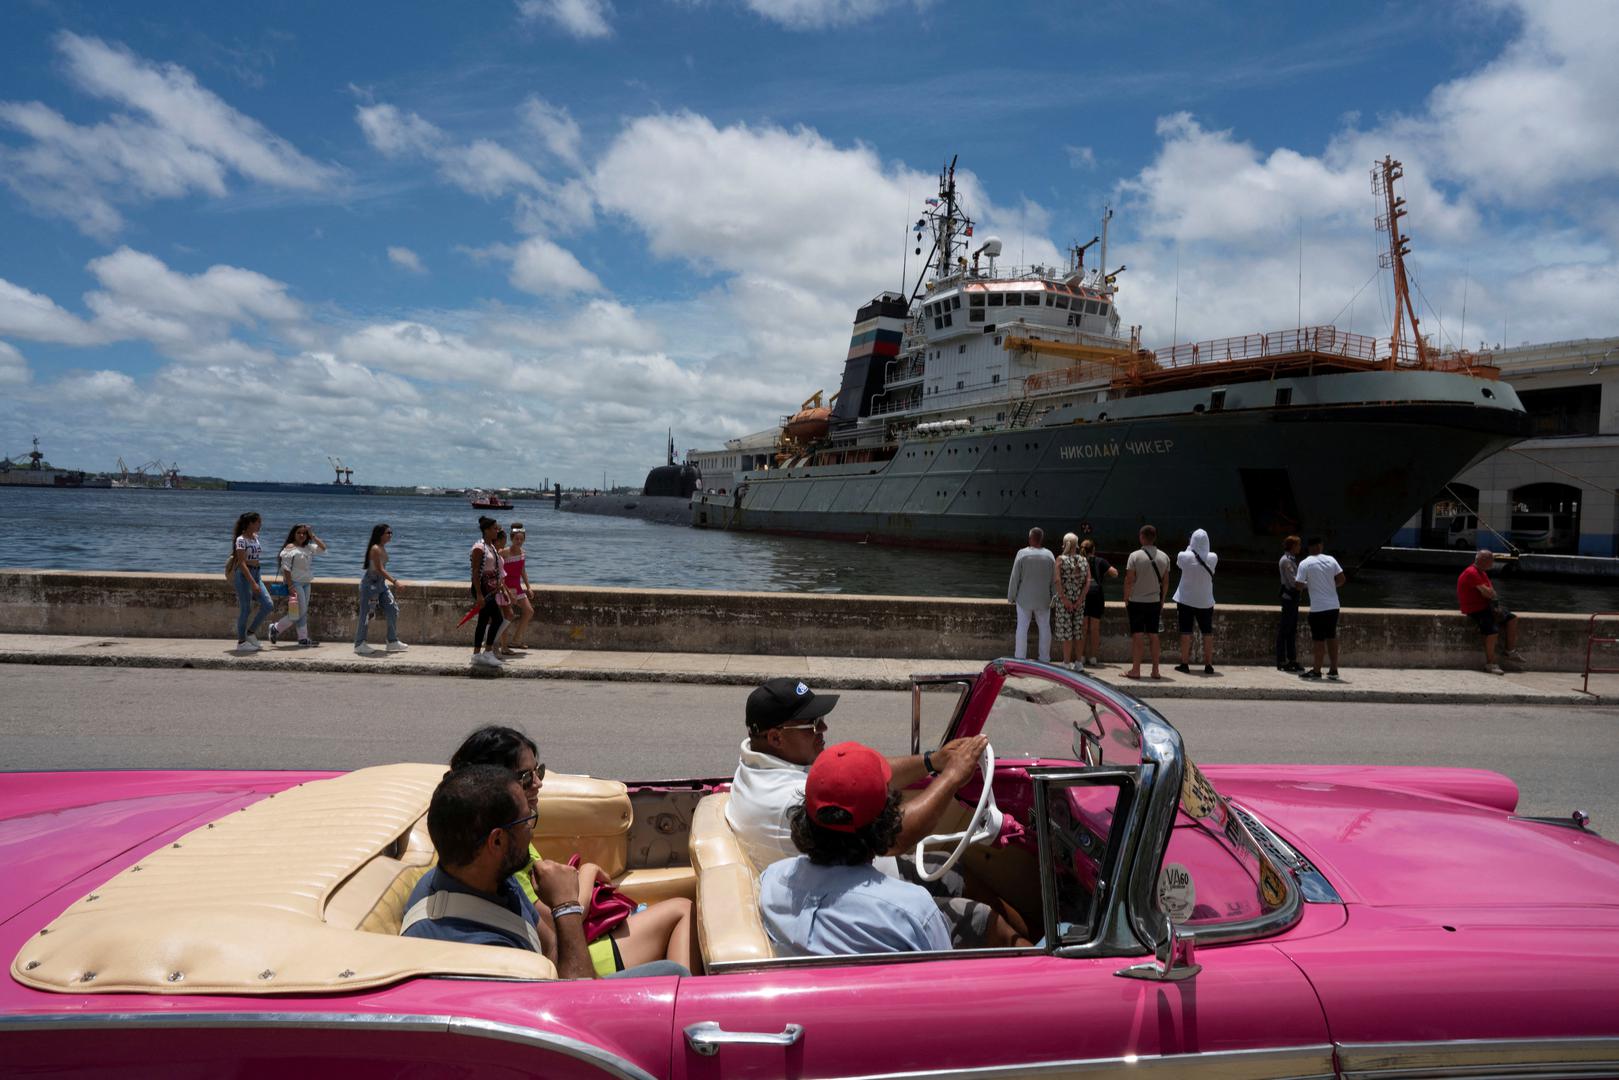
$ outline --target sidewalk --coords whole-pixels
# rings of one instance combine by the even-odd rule
[[[216,669],[335,673],[696,683],[750,685],[774,676],[800,675],[827,689],[908,689],[911,673],[954,674],[978,672],[982,661],[650,652],[617,652],[535,649],[498,671],[470,668],[468,648],[418,645],[402,653],[359,657],[345,641],[312,648],[268,645],[259,653],[238,655],[227,640],[122,638],[0,634],[0,664]],[[1344,682],[1308,682],[1268,667],[1223,667],[1215,676],[1181,675],[1165,664],[1163,681],[1123,679],[1126,665],[1110,663],[1087,673],[1146,700],[1176,698],[1473,704],[1592,705],[1619,697],[1619,677],[1593,679],[1593,695],[1580,694],[1578,673],[1530,671],[1495,677],[1475,670],[1344,669]]]

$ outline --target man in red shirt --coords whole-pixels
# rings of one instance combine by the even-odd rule
[[[1506,636],[1505,658],[1515,661],[1520,659],[1516,649],[1517,632],[1516,615],[1502,607],[1488,576],[1494,562],[1493,552],[1480,548],[1471,565],[1462,572],[1457,581],[1457,598],[1460,611],[1474,622],[1482,634],[1486,662],[1485,669],[1488,673],[1500,675],[1505,673],[1496,661],[1495,648],[1497,638],[1504,625]]]

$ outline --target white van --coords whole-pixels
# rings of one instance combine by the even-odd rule
[[[1568,550],[1574,548],[1578,538],[1574,531],[1574,523],[1572,514],[1549,512],[1513,513],[1511,520],[1510,538],[1516,547],[1533,551]]]
[[[1456,514],[1445,520],[1445,547],[1454,549],[1477,550],[1478,517],[1473,514]]]

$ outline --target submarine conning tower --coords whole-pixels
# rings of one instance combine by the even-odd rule
[[[909,311],[909,304],[901,293],[886,291],[857,310],[842,382],[832,420],[834,427],[848,424],[871,413],[873,397],[884,390],[886,365],[898,356]]]

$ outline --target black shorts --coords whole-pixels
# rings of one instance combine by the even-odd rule
[[[1213,631],[1212,626],[1213,607],[1199,608],[1178,604],[1177,608],[1178,628],[1180,634],[1191,634],[1194,622],[1203,635],[1212,635]]]
[[[1088,618],[1100,619],[1104,616],[1105,602],[1102,590],[1098,588],[1087,591],[1084,601],[1084,615]]]
[[[1126,606],[1129,629],[1132,634],[1145,633],[1155,634],[1160,633],[1162,602],[1143,602],[1127,601]]]
[[[1498,608],[1492,605],[1479,611],[1468,613],[1469,617],[1479,629],[1482,636],[1486,637],[1498,634],[1501,626],[1516,619],[1516,615],[1510,611],[1503,608]]]
[[[1308,615],[1308,620],[1312,641],[1327,641],[1334,640],[1337,636],[1337,628],[1339,609],[1334,608],[1329,610],[1321,611],[1311,610]]]

